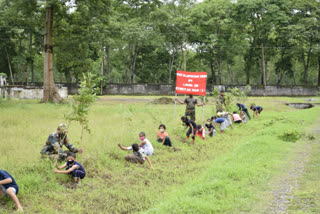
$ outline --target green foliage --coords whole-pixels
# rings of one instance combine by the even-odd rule
[[[247,101],[247,96],[250,90],[250,86],[248,85],[247,85],[244,90],[240,90],[240,89],[236,87],[232,88],[229,88],[228,91],[230,92],[226,97],[226,103],[229,109],[230,109],[237,103],[245,103],[246,99]]]
[[[66,117],[67,121],[68,119],[69,124],[74,121],[79,123],[82,129],[82,131],[85,130],[89,132],[90,133],[88,116],[89,110],[90,105],[94,103],[97,98],[96,94],[99,90],[98,85],[100,79],[95,77],[92,73],[88,73],[87,75],[83,74],[83,78],[81,81],[80,88],[77,94],[73,96],[72,108],[72,112],[69,113]],[[81,138],[82,140],[82,136],[81,134]]]
[[[279,138],[284,141],[289,142],[295,143],[296,142],[302,137],[302,133],[297,130],[286,130],[286,131],[279,135]]]
[[[81,77],[88,70],[107,78],[107,82],[122,83],[134,82],[141,83],[174,83],[175,71],[184,68],[184,57],[186,61],[186,69],[207,71],[209,84],[257,85],[261,84],[261,45],[263,45],[267,74],[267,85],[317,84],[318,67],[320,2],[315,0],[308,1],[298,0],[241,0],[235,1],[221,0],[197,2],[189,0],[183,1],[140,1],[86,0],[77,1],[57,0],[44,1],[30,0],[0,0],[0,45],[3,50],[0,54],[0,71],[9,74],[8,58],[15,81],[32,81],[42,82],[43,58],[43,35],[45,23],[45,9],[48,4],[54,4],[54,20],[53,31],[55,80],[73,82]]]

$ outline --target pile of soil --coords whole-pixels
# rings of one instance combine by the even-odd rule
[[[156,99],[151,102],[153,104],[173,104],[174,102],[175,101],[171,98],[166,97],[162,97],[157,99]]]

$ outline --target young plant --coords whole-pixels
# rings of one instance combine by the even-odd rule
[[[88,118],[89,106],[94,103],[97,98],[96,92],[97,94],[99,90],[98,86],[100,79],[91,73],[86,74],[88,75],[83,74],[83,78],[81,82],[80,88],[77,94],[73,97],[72,110],[66,117],[67,120],[70,125],[72,121],[78,122],[80,124],[81,128],[81,135],[80,140],[82,144],[83,132],[84,130],[90,133],[90,129],[88,124],[89,122]]]

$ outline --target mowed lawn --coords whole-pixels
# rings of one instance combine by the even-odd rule
[[[260,118],[252,120],[245,124],[236,124],[234,130],[229,129],[223,134],[217,133],[216,136],[205,141],[197,138],[194,146],[186,138],[180,118],[184,113],[185,105],[177,105],[177,113],[174,119],[174,104],[166,105],[156,105],[146,101],[141,101],[142,97],[104,97],[90,108],[89,118],[91,133],[86,133],[80,143],[81,127],[75,123],[70,124],[68,137],[75,146],[84,149],[84,153],[78,156],[77,160],[85,167],[87,174],[80,187],[74,188],[67,175],[54,174],[52,161],[40,158],[40,151],[50,133],[54,132],[60,123],[65,122],[64,117],[71,109],[69,105],[41,104],[37,101],[17,100],[0,100],[0,168],[6,170],[13,175],[20,187],[19,198],[26,213],[196,213],[247,213],[264,209],[260,202],[268,199],[269,182],[285,169],[297,146],[307,142],[315,146],[319,140],[317,135],[313,141],[310,137],[311,128],[319,117],[320,107],[298,111],[283,104],[287,102],[304,102],[303,98],[289,98],[275,97],[265,98],[251,97],[245,103],[248,107],[252,103],[265,107]],[[143,167],[125,162],[124,156],[131,153],[119,149],[116,144],[129,145],[139,142],[138,135],[143,130],[155,149],[155,153],[151,158],[154,169],[150,169],[146,162]],[[175,147],[182,151],[175,151],[156,142],[158,127],[161,122],[165,124]],[[11,213],[16,209],[14,204],[9,198],[0,200],[0,213]],[[283,141],[283,136],[296,130],[302,136],[296,143]],[[205,119],[211,117],[215,111],[213,103],[209,103],[205,108]],[[197,107],[197,123],[202,122],[202,107]],[[312,189],[308,182],[311,194],[319,194],[317,189]],[[319,175],[312,173],[313,178]]]

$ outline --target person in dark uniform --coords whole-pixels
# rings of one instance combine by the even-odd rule
[[[192,96],[194,95],[190,94],[188,98],[185,98],[185,100],[183,102],[177,99],[175,100],[181,104],[186,104],[186,107],[185,116],[187,116],[193,121],[195,121],[196,117],[195,116],[195,105],[200,106],[206,105],[204,104],[206,103],[198,104],[198,103],[197,99]]]

